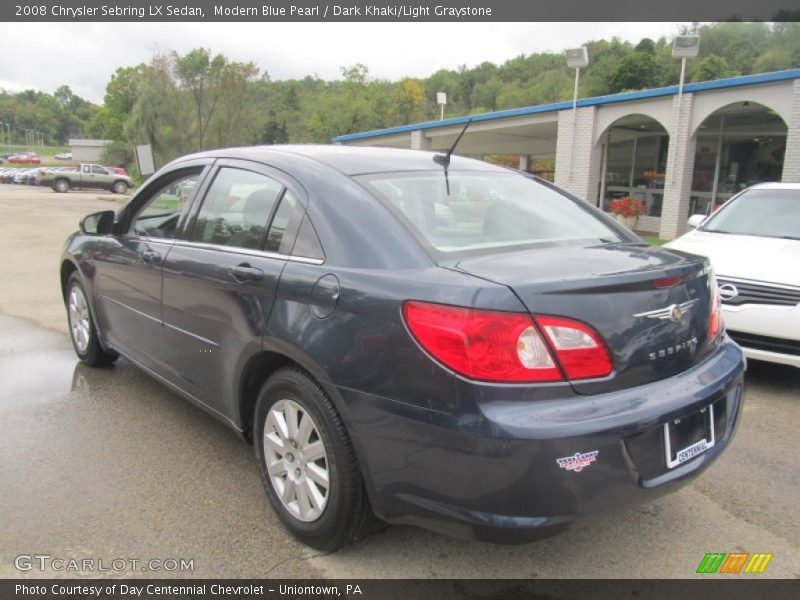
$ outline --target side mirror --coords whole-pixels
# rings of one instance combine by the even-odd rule
[[[687,223],[690,228],[696,228],[700,226],[705,220],[707,218],[706,215],[700,214],[694,214],[688,219]]]
[[[80,223],[80,229],[82,233],[90,235],[107,235],[113,232],[115,216],[115,211],[107,210],[91,214],[82,219]]]

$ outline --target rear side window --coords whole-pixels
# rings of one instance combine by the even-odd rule
[[[325,256],[317,234],[308,217],[309,216],[305,216],[302,222],[294,245],[293,254],[298,257],[310,258],[317,260],[324,260]]]
[[[559,241],[586,239],[620,240],[619,236],[601,220],[560,193],[530,179],[513,173],[457,172],[432,171],[420,173],[399,174],[395,173],[364,176],[369,186],[387,201],[390,208],[409,224],[416,236],[439,252],[448,253]]]
[[[288,254],[290,249],[285,247],[283,243],[284,239],[288,240],[285,233],[288,231],[296,230],[296,221],[303,216],[303,207],[297,199],[291,192],[287,190],[282,199],[271,224],[267,237],[265,250],[272,252],[279,252],[283,254]]]
[[[259,249],[266,233],[267,224],[284,187],[280,183],[264,175],[235,168],[221,168],[217,174],[207,194],[188,236],[188,240],[206,243],[252,249]]]

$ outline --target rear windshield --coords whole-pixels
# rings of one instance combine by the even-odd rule
[[[391,209],[410,225],[414,233],[437,251],[447,253],[572,240],[597,239],[607,241],[621,241],[619,236],[599,219],[567,197],[529,178],[513,173],[497,173],[450,171],[446,178],[443,170],[419,173],[396,173],[361,176],[368,186],[384,199]]]
[[[712,232],[794,239],[800,239],[800,190],[767,189],[750,189],[721,210],[703,225],[702,230]]]

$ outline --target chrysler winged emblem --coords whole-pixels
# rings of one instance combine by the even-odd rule
[[[647,318],[663,320],[669,320],[675,323],[679,323],[684,314],[690,310],[692,306],[698,302],[698,299],[694,299],[680,304],[673,304],[669,306],[651,311],[636,314],[632,315],[636,318]]]

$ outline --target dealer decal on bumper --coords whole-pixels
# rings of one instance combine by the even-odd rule
[[[584,453],[577,453],[571,456],[556,459],[556,460],[560,468],[570,471],[579,472],[588,467],[595,461],[600,451],[596,450]]]

